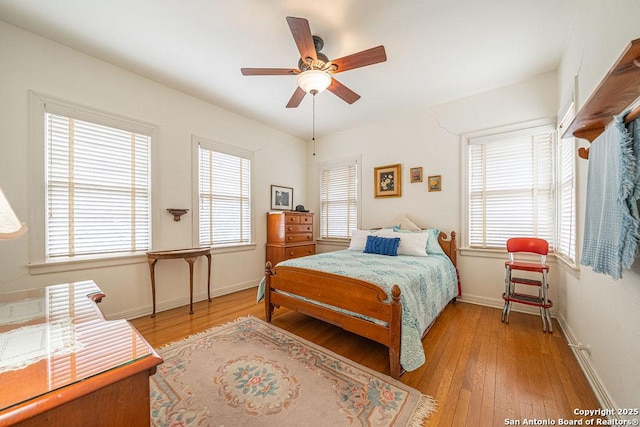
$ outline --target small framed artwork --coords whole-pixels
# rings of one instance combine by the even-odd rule
[[[279,186],[275,185],[271,185],[271,210],[293,210],[293,188]]]
[[[441,191],[441,175],[438,175],[434,176],[429,176],[428,179],[428,190],[429,192],[434,191]]]
[[[415,168],[410,168],[410,182],[413,183],[418,183],[423,181],[422,171],[422,167],[413,167]]]
[[[375,198],[388,197],[401,197],[401,164],[397,164],[393,165],[389,165],[374,168],[374,194]]]

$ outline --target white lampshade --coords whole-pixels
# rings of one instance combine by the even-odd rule
[[[26,226],[19,221],[12,209],[1,188],[0,189],[0,240],[5,239],[14,239],[19,237],[26,232]]]
[[[311,93],[314,90],[316,94],[322,92],[331,84],[332,78],[327,72],[319,70],[308,70],[303,72],[298,75],[297,80],[298,86],[302,89],[307,93]]]

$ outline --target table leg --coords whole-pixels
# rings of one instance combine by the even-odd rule
[[[198,257],[186,257],[185,260],[189,265],[190,279],[190,314],[194,314],[193,307],[193,266],[197,258]]]
[[[211,302],[210,288],[211,274],[211,254],[207,252],[206,256],[208,260],[208,277],[207,281],[208,293],[208,302]]]
[[[155,279],[155,264],[157,263],[157,259],[148,259],[148,261],[150,272],[151,280],[152,296],[153,310],[151,316],[152,318],[155,317],[156,309],[156,300]]]

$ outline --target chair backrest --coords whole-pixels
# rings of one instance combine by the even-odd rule
[[[549,245],[547,241],[539,238],[521,237],[511,238],[507,240],[507,250],[509,254],[509,258],[513,261],[515,253],[523,252],[539,254],[542,258],[542,263],[546,262],[546,257],[548,253]]]

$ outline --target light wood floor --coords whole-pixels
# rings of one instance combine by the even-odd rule
[[[438,403],[438,409],[427,422],[426,426],[505,426],[507,419],[515,420],[532,419],[540,420],[577,419],[573,414],[574,409],[597,409],[599,405],[567,342],[554,318],[554,334],[542,333],[540,317],[512,312],[509,325],[500,322],[501,310],[458,302],[447,306],[423,341],[427,363],[417,370],[403,374],[401,381],[435,398]],[[213,326],[233,320],[241,316],[252,315],[264,320],[264,303],[255,304],[255,288],[212,299],[213,303],[201,302],[194,304],[194,315],[188,315],[188,306],[159,313],[153,319],[148,316],[133,320],[133,324],[152,346],[156,348]],[[273,324],[375,370],[389,374],[388,353],[386,347],[344,331],[331,325],[285,309],[276,309]]]

